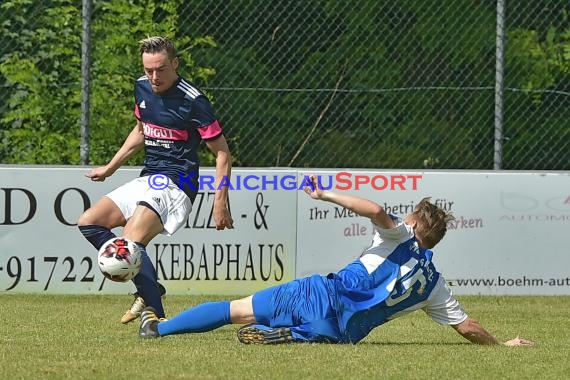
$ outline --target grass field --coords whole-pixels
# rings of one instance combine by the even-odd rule
[[[242,345],[235,338],[236,326],[230,326],[205,334],[171,336],[155,340],[141,340],[137,335],[139,322],[121,326],[118,320],[131,301],[130,296],[63,296],[0,294],[0,379],[237,379],[560,379],[570,378],[570,297],[458,297],[467,311],[499,338],[506,339],[520,335],[536,342],[537,346],[516,348],[479,346],[469,343],[451,329],[435,324],[421,311],[391,322],[379,328],[358,345],[294,344],[270,346]],[[202,297],[169,296],[164,300],[167,313],[171,315],[206,299]]]

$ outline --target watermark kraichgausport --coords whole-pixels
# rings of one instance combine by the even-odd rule
[[[197,173],[178,174],[178,184],[180,188],[186,187],[193,190],[206,191],[213,191],[226,187],[230,190],[249,190],[253,191],[266,190],[302,190],[306,187],[313,188],[309,174],[299,176],[291,174],[279,175],[259,175],[249,174],[245,175],[237,174],[230,177],[223,176],[217,186],[215,176],[203,174],[198,177]],[[324,190],[358,190],[366,188],[371,188],[375,190],[418,190],[418,181],[422,179],[422,174],[375,174],[351,173],[344,170],[335,174],[316,175],[318,186]],[[148,183],[151,188],[158,190],[166,189],[171,183],[171,178],[164,173],[154,173],[148,176]],[[196,186],[196,176],[199,180]]]

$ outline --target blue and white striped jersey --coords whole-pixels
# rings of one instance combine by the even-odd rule
[[[375,226],[376,232],[371,245],[359,258],[332,276],[335,280],[335,285],[337,292],[337,314],[342,341],[356,343],[369,334],[372,329],[394,318],[418,309],[422,308],[437,322],[444,324],[458,324],[467,318],[432,262],[432,251],[418,246],[412,227],[406,224],[402,220],[392,216],[398,225],[392,229],[383,229]]]

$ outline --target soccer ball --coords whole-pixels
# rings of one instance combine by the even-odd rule
[[[130,280],[139,273],[142,263],[141,252],[138,246],[132,241],[122,237],[115,237],[106,242],[100,249],[98,255],[98,261],[99,267],[104,276],[109,279],[116,282],[126,282]]]

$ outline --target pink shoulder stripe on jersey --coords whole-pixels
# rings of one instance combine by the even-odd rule
[[[184,130],[180,130],[167,128],[160,126],[143,122],[143,131],[145,136],[150,138],[157,139],[177,141],[188,141],[188,131]]]
[[[218,136],[222,133],[222,129],[218,121],[216,119],[216,121],[209,125],[205,127],[198,128],[198,130],[202,138],[202,139],[207,140]]]
[[[135,106],[134,113],[136,117],[136,118],[140,120],[141,117],[140,112],[139,106],[136,103]]]

